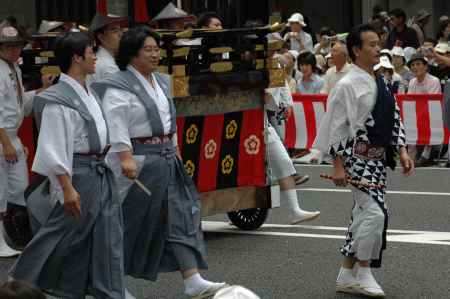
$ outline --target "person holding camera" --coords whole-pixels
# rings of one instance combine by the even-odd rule
[[[324,56],[324,57],[330,53],[331,52],[331,48],[337,40],[336,33],[328,27],[323,27],[320,31],[318,35],[319,44],[318,42],[314,47],[314,52],[317,56],[319,54]]]
[[[288,20],[288,24],[289,24],[291,31],[284,36],[284,40],[290,42],[290,50],[294,50],[300,53],[306,51],[313,52],[313,41],[311,35],[305,32],[302,28],[308,25],[305,23],[303,15],[299,13],[294,13]]]

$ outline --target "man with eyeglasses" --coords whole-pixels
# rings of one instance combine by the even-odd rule
[[[96,45],[96,54],[97,60],[95,73],[88,79],[89,83],[95,82],[105,78],[119,70],[116,64],[115,59],[119,47],[119,43],[123,33],[122,25],[128,21],[125,17],[119,17],[111,15],[106,15],[96,14],[93,19],[89,30],[94,34]]]

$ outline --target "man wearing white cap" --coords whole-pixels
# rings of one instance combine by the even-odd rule
[[[429,73],[431,74],[439,79],[441,84],[441,87],[443,90],[446,83],[450,78],[450,66],[449,66],[441,61],[436,61],[436,65],[434,65],[430,66]],[[434,52],[440,55],[450,57],[450,47],[448,43],[444,42],[445,43],[438,43],[434,49]]]
[[[284,36],[284,40],[290,42],[290,49],[300,52],[308,51],[313,52],[313,43],[311,35],[302,30],[302,29],[308,25],[304,21],[303,15],[299,13],[295,13],[288,19],[288,23],[291,29],[291,32],[289,32]]]

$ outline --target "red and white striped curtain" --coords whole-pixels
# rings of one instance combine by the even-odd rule
[[[445,126],[443,119],[444,104],[442,94],[398,94],[396,98],[401,111],[402,119],[405,127],[406,139],[407,144],[416,145],[431,145],[448,144],[450,136],[449,130]],[[285,143],[288,148],[299,148],[297,149],[311,148],[317,133],[322,118],[325,112],[326,107],[327,95],[313,94],[293,94],[294,105],[293,109],[294,113],[287,121],[285,133]]]
[[[285,137],[285,143],[288,148],[299,148],[297,149],[311,148],[319,128],[320,122],[325,112],[326,107],[327,95],[319,94],[293,94],[292,97],[294,102],[293,113],[286,124]]]
[[[443,119],[444,104],[443,102],[443,94],[402,94],[396,96],[399,105],[401,110],[403,122],[405,126],[407,144],[428,145],[448,144],[449,140],[449,132],[445,126]]]

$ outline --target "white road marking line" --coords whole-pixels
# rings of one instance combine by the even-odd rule
[[[391,191],[387,190],[386,192],[387,194],[406,195],[412,195],[433,196],[450,196],[450,193],[442,192],[430,192],[408,191]],[[323,188],[298,188],[297,191],[319,192],[326,192],[345,193],[349,193],[352,191],[348,189]]]
[[[319,164],[321,165],[315,164],[298,164],[294,163],[294,166],[296,166],[300,168],[305,168],[309,167],[316,168],[321,167],[326,168],[330,168],[334,167],[332,165],[324,164]],[[415,168],[415,172],[416,171],[437,170],[450,172],[450,168],[444,167],[418,167],[420,168]]]
[[[295,227],[304,229],[319,230],[345,231],[347,231],[347,227],[322,226],[314,225],[298,225],[278,224],[263,224],[262,228],[295,228]],[[424,234],[441,233],[445,233],[450,234],[450,232],[445,232],[423,231],[408,230],[392,229],[388,229],[388,233],[403,234]],[[203,222],[207,222],[209,221],[205,221]]]
[[[226,222],[214,221],[202,221],[202,228],[204,232],[212,232],[247,235],[269,236],[290,237],[318,238],[325,239],[337,239],[341,240],[345,239],[345,235],[323,234],[303,233],[263,231],[246,231],[240,230]],[[450,246],[450,232],[417,231],[403,230],[388,230],[388,234],[387,238],[388,242],[418,244],[439,245]],[[343,227],[312,226],[302,225],[290,226],[292,225],[267,224],[262,227],[265,228],[297,228],[323,230],[345,231],[347,229]]]

